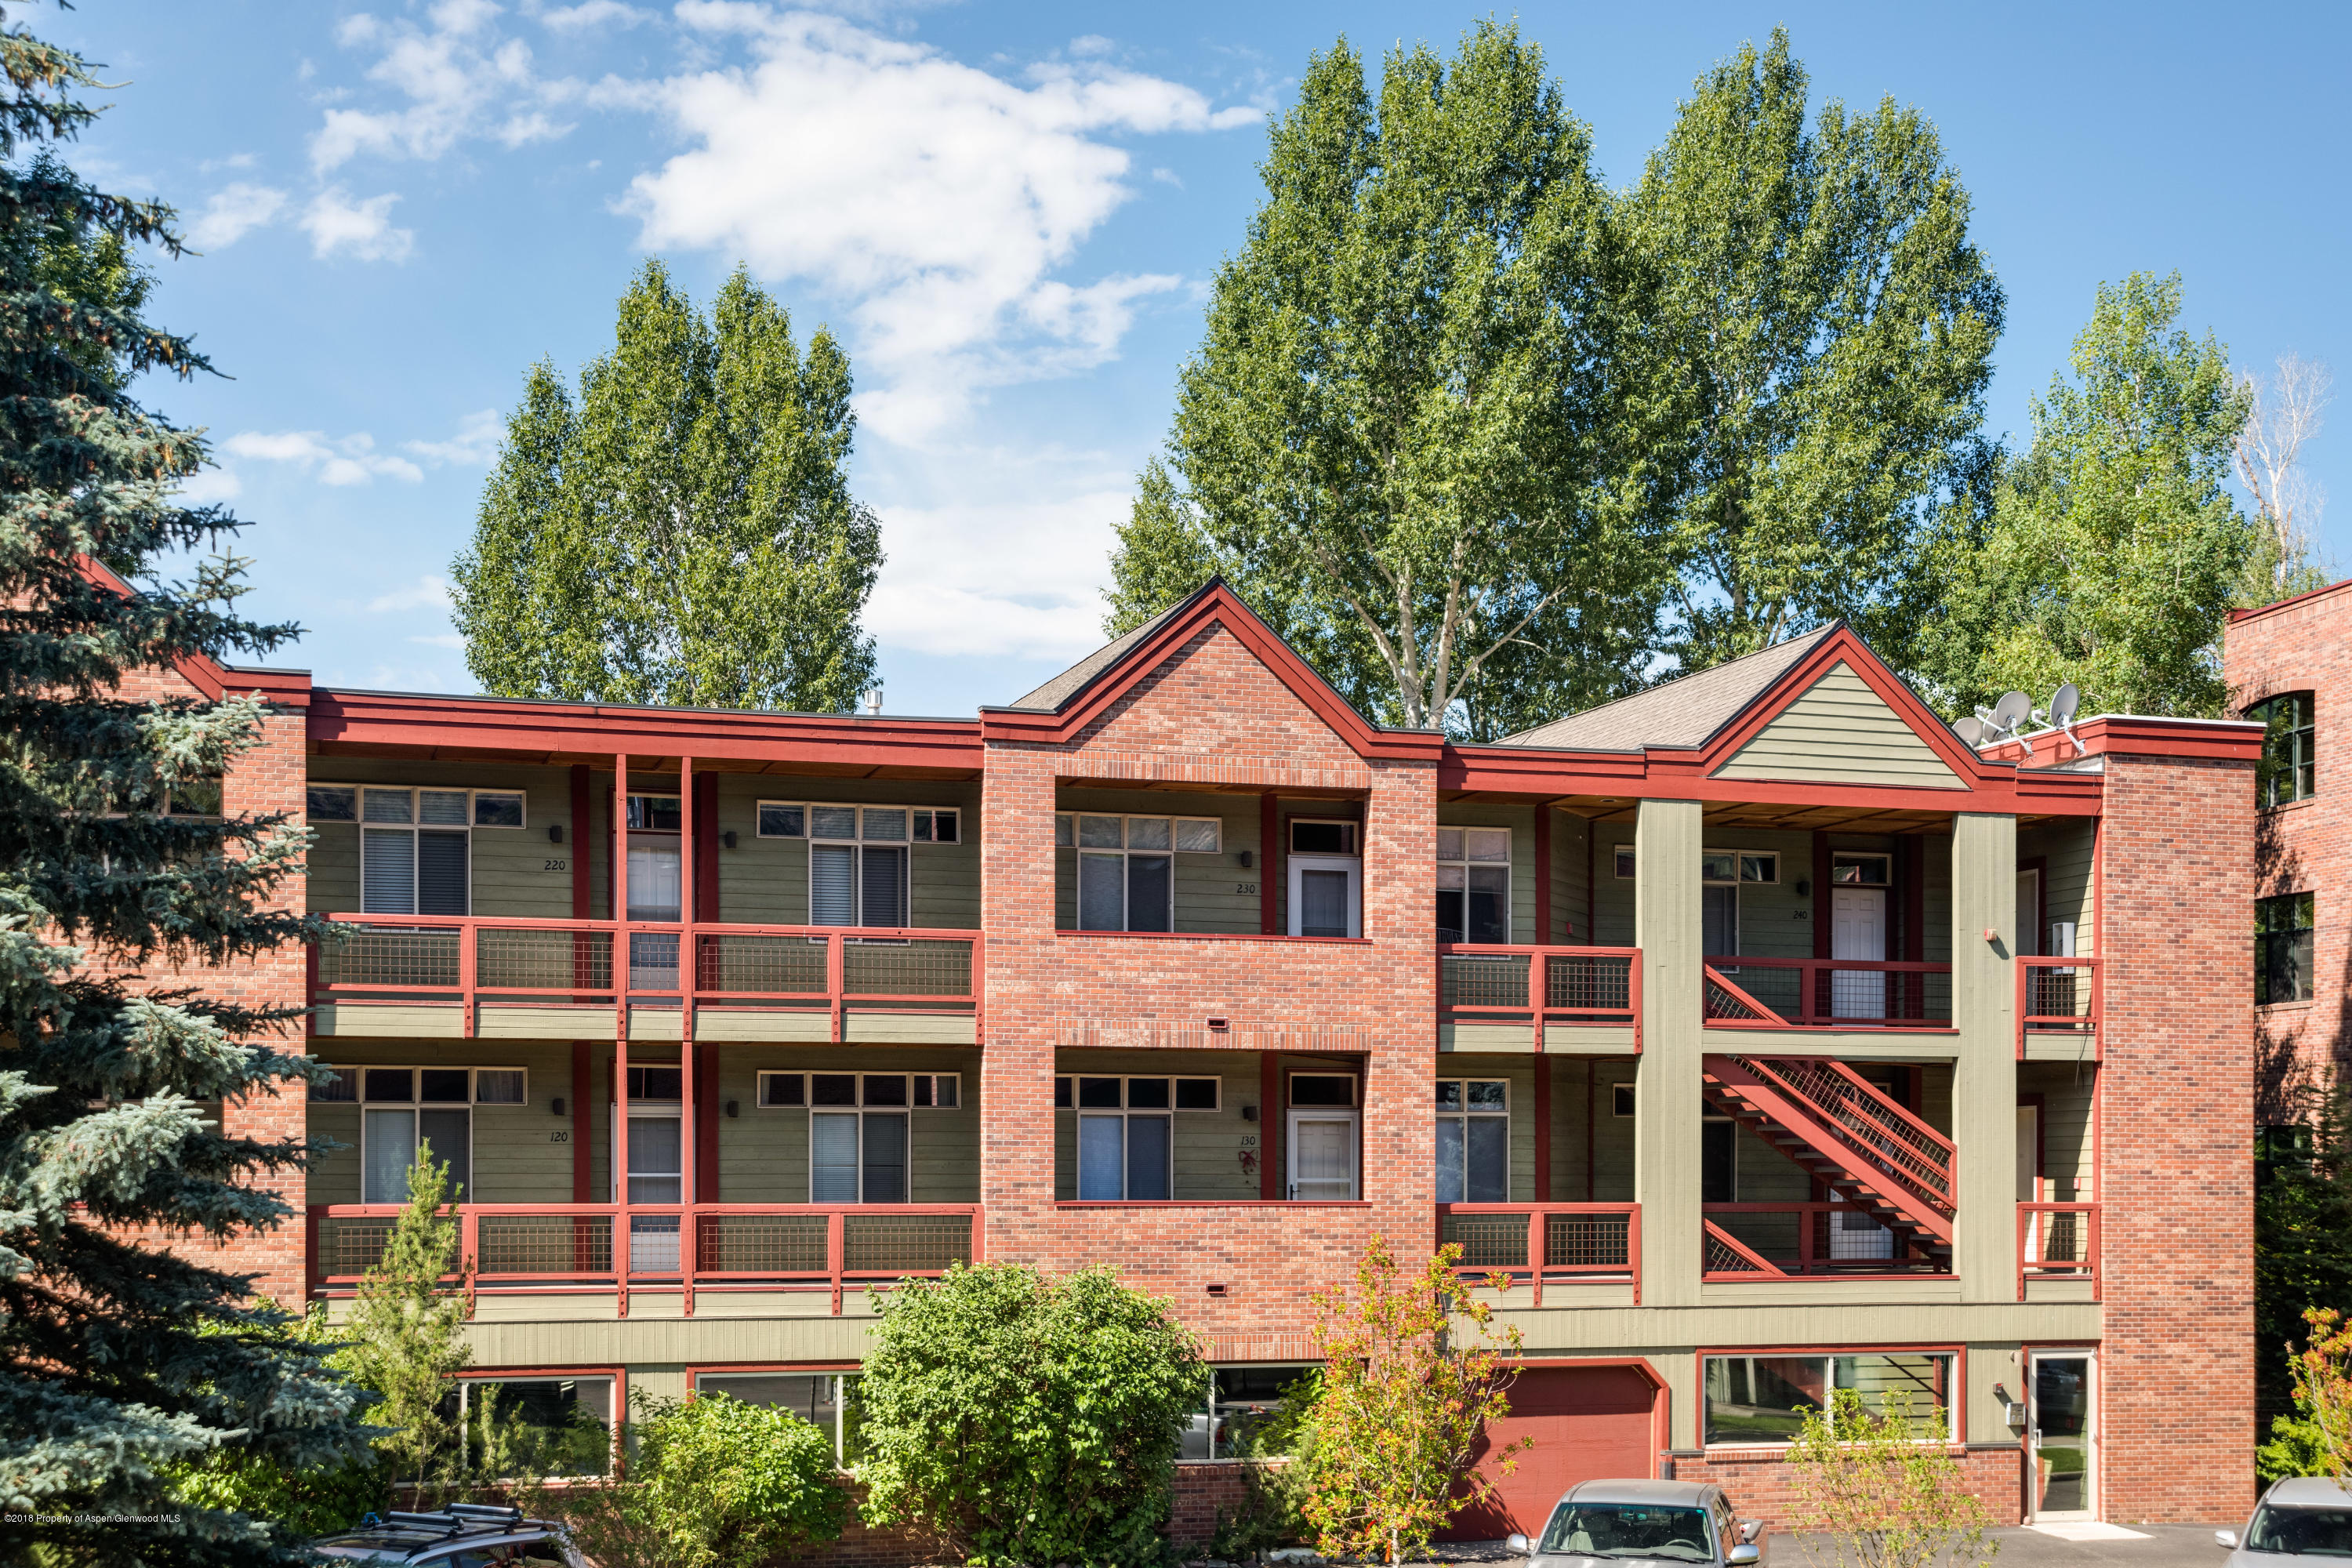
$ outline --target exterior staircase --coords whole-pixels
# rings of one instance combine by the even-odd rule
[[[1708,1054],[1703,1063],[1705,1093],[1716,1109],[1750,1128],[1847,1205],[1892,1234],[1899,1258],[1948,1270],[1952,1251],[1956,1167],[1953,1143],[1841,1061],[1824,1058],[1753,1057]],[[1721,1255],[1729,1268],[1771,1273],[1779,1270],[1709,1223],[1709,1256]]]

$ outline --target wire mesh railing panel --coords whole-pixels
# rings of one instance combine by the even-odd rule
[[[2089,973],[2073,968],[2026,967],[2027,1014],[2040,1028],[2068,1026],[2052,1020],[2069,1020],[2078,1024],[2088,1020],[2091,988]]]
[[[705,992],[823,994],[827,992],[827,941],[823,938],[767,934],[727,934],[704,932],[698,936],[697,988]]]
[[[1853,1144],[1889,1172],[1910,1179],[1937,1199],[1948,1199],[1952,1184],[1949,1151],[1895,1108],[1880,1102],[1877,1097],[1822,1058],[1790,1058],[1744,1064],[1769,1079],[1777,1078],[1842,1129]]]
[[[1441,957],[1442,1006],[1525,1009],[1528,1004],[1528,968],[1530,957],[1525,954],[1498,953],[1495,954],[1448,954]]]
[[[546,1275],[609,1274],[613,1268],[613,1221],[609,1216],[564,1215],[483,1215],[477,1219],[478,1270],[483,1275]]]
[[[609,931],[485,927],[477,930],[476,984],[483,988],[555,991],[609,991],[612,981],[613,933]]]
[[[1933,1016],[1948,1016],[1948,1005],[1940,1012],[1931,1011],[1931,992],[1948,995],[1948,976],[1922,972],[1826,968],[1812,970],[1811,1010],[1815,1017],[1853,1019],[1859,1021],[1918,1021]],[[1930,980],[1944,982],[1941,988],[1929,986]]]
[[[1623,1268],[1631,1267],[1630,1246],[1631,1215],[1622,1214],[1555,1214],[1546,1216],[1544,1266],[1549,1268]]]
[[[2082,1268],[2091,1263],[2090,1216],[2086,1213],[2038,1211],[2029,1214],[2024,1241],[2026,1260],[2031,1266],[2063,1268]]]
[[[1546,1008],[1570,1011],[1622,1012],[1630,1010],[1633,958],[1628,954],[1584,955],[1552,953],[1545,956],[1545,1001]]]
[[[318,1230],[318,1254],[313,1265],[320,1275],[332,1277],[357,1276],[379,1264],[396,1220],[390,1216],[330,1216],[320,1219]]]
[[[1795,1269],[1803,1255],[1803,1232],[1811,1216],[1801,1211],[1786,1213],[1724,1213],[1709,1215],[1706,1222],[1756,1254],[1785,1268]]]
[[[376,988],[456,987],[460,984],[460,933],[459,930],[362,926],[320,949],[320,976],[323,984]]]
[[[1801,970],[1737,964],[1728,961],[1713,963],[1716,973],[1758,1004],[1785,1018],[1794,1017],[1803,1010],[1805,972]]]
[[[1763,1270],[1718,1235],[1711,1221],[1706,1228],[1703,1242],[1704,1271],[1710,1274],[1738,1273],[1762,1274]]]
[[[698,1270],[713,1273],[769,1274],[828,1274],[827,1218],[823,1214],[754,1215],[705,1215],[698,1217],[696,1253]]]
[[[1528,1266],[1528,1215],[1495,1214],[1491,1215],[1449,1215],[1444,1217],[1442,1241],[1462,1247],[1457,1267],[1467,1268],[1517,1268]]]
[[[971,1255],[971,1216],[968,1215],[845,1215],[844,1218],[844,1273],[941,1272],[953,1263],[970,1263]]]
[[[1710,970],[1705,974],[1704,1012],[1706,1018],[1718,1020],[1769,1022],[1768,1016],[1744,1001]]]
[[[953,939],[885,939],[845,942],[844,951],[844,987],[848,994],[908,996],[968,997],[971,993],[971,942]]]

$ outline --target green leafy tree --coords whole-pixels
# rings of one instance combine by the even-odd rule
[[[2219,637],[2259,533],[2225,491],[2235,441],[2248,416],[2248,399],[2233,381],[2222,345],[2179,331],[2180,279],[2136,272],[2121,284],[2101,286],[2092,321],[2074,342],[2072,382],[2061,374],[2032,406],[2032,445],[2001,469],[1980,547],[1948,552],[1952,580],[1944,613],[1923,642],[1923,662],[1944,700],[1961,712],[2013,687],[2041,697],[2071,679],[2083,689],[2084,710],[2219,716],[2228,701],[2218,657]]]
[[[1808,1410],[1789,1455],[1797,1504],[1795,1522],[1805,1531],[1808,1555],[1840,1568],[1961,1568],[1990,1562],[1999,1546],[1984,1533],[1990,1521],[1980,1500],[1967,1489],[1960,1466],[1948,1452],[1948,1429],[1939,1410],[1916,1408],[1909,1393],[1890,1394],[1874,1408],[1853,1389],[1832,1390],[1827,1410]]]
[[[1520,1334],[1516,1325],[1495,1326],[1493,1304],[1474,1293],[1458,1273],[1461,1247],[1449,1243],[1417,1270],[1407,1271],[1383,1238],[1374,1237],[1358,1268],[1353,1296],[1339,1290],[1317,1293],[1313,1342],[1326,1363],[1307,1421],[1309,1439],[1301,1451],[1302,1512],[1327,1553],[1393,1563],[1425,1559],[1430,1539],[1470,1501],[1493,1495],[1491,1479],[1472,1467],[1488,1424],[1507,1415]],[[1510,1473],[1530,1438],[1490,1449],[1497,1473]],[[1485,1281],[1494,1290],[1508,1289],[1507,1277]]]
[[[1377,98],[1367,86],[1363,58],[1343,40],[1310,60],[1296,107],[1272,122],[1262,202],[1241,251],[1218,269],[1202,346],[1184,366],[1166,456],[1147,468],[1114,557],[1108,629],[1129,630],[1220,573],[1360,710],[1386,722],[1492,736],[1622,691],[1648,641],[1663,580],[1641,538],[1651,476],[1613,347],[1626,322],[1585,127],[1567,111],[1537,49],[1507,24],[1474,27],[1450,62],[1422,46],[1388,56]]]
[[[1175,1320],[1169,1303],[1126,1289],[1108,1266],[1050,1279],[1025,1266],[994,1264],[953,1269],[936,1281],[911,1280],[872,1297],[880,1317],[859,1387],[865,1448],[858,1466],[868,1524],[913,1524],[976,1564],[1129,1563],[1157,1559],[1183,1425],[1203,1398],[1209,1375],[1194,1336]]]
[[[2284,1418],[2292,1407],[2293,1384],[2287,1347],[2305,1334],[2307,1312],[2352,1300],[2352,1095],[2339,1088],[2325,1094],[2305,1094],[2289,1111],[2295,1119],[2261,1133],[2254,1196],[2254,1329],[2257,1350],[2255,1394],[2258,1416]],[[2300,1469],[2276,1473],[2317,1473]]]
[[[2300,1350],[2289,1342],[2284,1358],[2292,1383],[2294,1411],[2273,1421],[2273,1438],[2258,1449],[2258,1467],[2266,1481],[2286,1476],[2323,1476],[2342,1486],[2352,1483],[2352,1322],[2334,1308],[2312,1307],[2304,1314],[2308,1338]]]
[[[459,1467],[461,1427],[448,1399],[453,1376],[470,1363],[471,1352],[463,1336],[467,1306],[463,1290],[470,1261],[460,1257],[460,1225],[444,1211],[451,1200],[447,1166],[421,1156],[409,1169],[407,1203],[392,1226],[379,1260],[362,1275],[343,1330],[351,1342],[337,1358],[354,1378],[381,1396],[369,1415],[387,1430],[375,1445],[394,1479],[421,1485],[451,1479]]]
[[[1673,501],[1672,554],[1679,575],[1669,644],[1685,671],[1706,668],[1843,616],[1900,664],[1916,622],[1934,595],[1919,567],[1921,543],[1937,507],[1981,458],[1979,431],[2005,297],[1969,232],[1970,202],[1931,121],[1889,99],[1861,115],[1832,100],[1807,125],[1808,75],[1778,28],[1761,54],[1750,44],[1702,76],[1637,183],[1614,204],[1613,226],[1648,279],[1647,330],[1627,346],[1650,370],[1622,373],[1664,401],[1653,454]]]
[[[107,194],[79,177],[50,151],[95,118],[77,95],[98,86],[88,63],[0,13],[0,1035],[9,1045],[0,1067],[0,1562],[252,1565],[303,1561],[283,1527],[174,1493],[176,1469],[225,1447],[297,1470],[363,1454],[357,1391],[330,1371],[323,1347],[285,1334],[287,1314],[252,1300],[252,1278],[206,1265],[204,1246],[276,1229],[291,1212],[268,1184],[309,1157],[303,1141],[228,1136],[200,1107],[302,1089],[313,1067],[274,1041],[296,1016],[207,990],[198,974],[312,939],[319,928],[280,901],[306,839],[284,816],[216,808],[220,778],[261,733],[257,699],[132,700],[121,691],[125,678],[190,658],[266,654],[294,634],[238,615],[239,567],[225,554],[205,560],[180,584],[149,576],[167,556],[222,550],[238,524],[219,509],[183,506],[173,492],[205,464],[205,443],[131,397],[129,389],[210,370],[186,340],[145,320],[142,288],[92,285],[84,260],[179,248],[169,208]],[[142,584],[132,594],[91,563],[110,563]],[[157,1236],[197,1244],[169,1251]]]
[[[456,622],[467,643],[468,668],[493,695],[702,706],[845,711],[872,679],[873,645],[858,620],[882,560],[877,521],[849,496],[845,473],[855,425],[848,359],[824,329],[796,348],[786,312],[740,268],[723,286],[709,316],[698,311],[658,261],[647,261],[620,301],[615,347],[583,368],[575,399],[549,362],[531,367],[484,494],[472,546],[455,560]]]
[[[832,1436],[790,1411],[745,1404],[719,1393],[682,1402],[646,1396],[637,1431],[640,1456],[635,1472],[643,1479],[645,1501],[662,1527],[675,1568],[758,1568],[776,1556],[796,1553],[840,1536],[845,1515],[846,1496],[836,1481]]]

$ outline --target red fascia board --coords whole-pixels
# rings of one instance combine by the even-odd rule
[[[1170,656],[1213,623],[1236,638],[1349,747],[1367,759],[1439,762],[1445,743],[1443,732],[1381,730],[1370,724],[1221,582],[1128,652],[1058,710],[1051,713],[983,708],[981,718],[982,732],[988,742],[1065,745],[1152,673]]]
[[[2228,612],[2227,624],[2234,626],[2265,616],[2352,586],[2352,577],[2264,605],[2250,608],[2233,608]]]
[[[2255,721],[2189,719],[2133,715],[2103,715],[2074,724],[2074,732],[2084,743],[2085,756],[2132,755],[2259,761],[2266,726]],[[2032,734],[2037,762],[2053,747],[2060,760],[2073,760],[2074,752],[2061,731],[2042,731]],[[2011,740],[1987,751],[1989,759],[1998,762],[2022,759],[2022,743]],[[2020,768],[2020,778],[2064,777],[2049,769],[2027,763]]]
[[[1744,804],[1836,806],[1872,810],[2019,812],[2061,815],[2097,815],[2104,789],[2100,774],[2038,773],[1995,765],[1982,769],[1983,782],[1977,789],[1817,784],[1790,780],[1723,779],[1710,776],[1702,754],[1689,750],[1659,748],[1645,753],[1533,753],[1526,758],[1495,758],[1491,750],[1452,752],[1440,775],[1440,788],[1556,798],[1579,795]]]
[[[985,761],[976,724],[969,722],[653,710],[600,705],[487,703],[422,695],[357,693],[319,689],[310,710],[308,739],[317,743],[590,755],[621,752],[652,756],[684,754],[720,761],[850,763],[876,766],[923,766],[977,772]]]
[[[230,667],[224,669],[219,679],[225,689],[239,693],[257,692],[273,704],[289,708],[309,708],[314,689],[309,671]]]

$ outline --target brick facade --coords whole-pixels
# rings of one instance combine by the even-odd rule
[[[2344,742],[2352,733],[2352,582],[2260,609],[2232,613],[2224,641],[2224,673],[2238,710],[2281,694],[2309,691],[2315,699],[2316,794],[2256,816],[2254,898],[2311,890],[2315,896],[2313,1000],[2263,1007],[2256,1016],[2258,1119],[2267,1123],[2297,1121],[2311,1094],[2339,1080],[2352,1046],[2346,1033],[2347,999],[2352,997],[2352,752]]]

